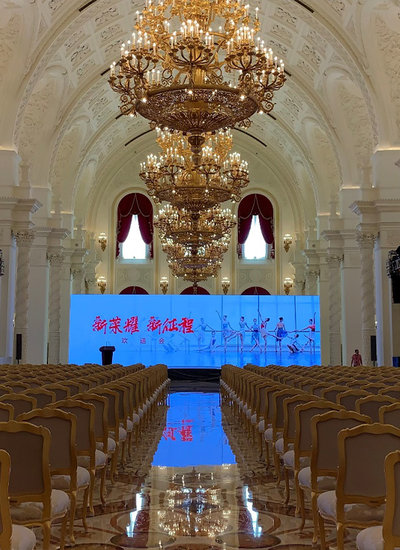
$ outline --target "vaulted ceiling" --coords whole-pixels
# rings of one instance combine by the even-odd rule
[[[276,94],[272,116],[256,115],[247,135],[235,132],[237,148],[249,151],[262,146],[262,165],[282,176],[282,182],[299,201],[303,221],[329,209],[328,203],[341,187],[369,185],[364,176],[375,148],[399,146],[400,100],[399,72],[400,66],[400,1],[394,0],[250,0],[250,4],[260,6],[261,36],[284,60],[289,76],[284,88]],[[145,119],[119,116],[118,99],[107,83],[107,70],[111,62],[118,59],[120,45],[131,32],[135,11],[144,8],[143,0],[1,0],[0,5],[0,148],[14,148],[30,168],[30,182],[33,187],[50,187],[54,200],[60,201],[64,210],[79,210],[83,219],[93,194],[112,168],[133,160],[133,142],[141,153],[152,144],[148,135],[142,136],[149,128]],[[266,173],[255,169],[258,179]]]

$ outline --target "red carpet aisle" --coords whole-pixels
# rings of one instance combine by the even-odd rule
[[[142,437],[143,445],[134,451],[124,470],[120,470],[117,480],[108,496],[105,510],[98,502],[95,508],[95,516],[88,519],[89,533],[85,535],[78,519],[76,523],[77,535],[75,549],[80,550],[164,549],[169,550],[214,550],[275,548],[281,550],[311,549],[312,528],[309,514],[305,529],[301,535],[298,529],[301,522],[295,516],[295,507],[292,499],[286,508],[283,504],[283,488],[278,490],[272,475],[266,471],[265,463],[259,459],[256,447],[249,439],[245,429],[236,422],[229,409],[220,410],[218,393],[177,393],[170,395],[170,409],[159,408],[152,425]],[[355,550],[354,534],[349,532],[345,549]]]

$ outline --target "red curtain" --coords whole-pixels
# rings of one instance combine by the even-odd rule
[[[181,292],[181,295],[193,295],[194,293],[194,287],[192,286],[185,289]],[[197,294],[200,295],[209,295],[209,293],[207,290],[200,286],[198,286],[197,289]]]
[[[140,295],[148,294],[148,293],[144,288],[136,286],[130,286],[128,287],[127,287],[120,292],[121,295],[130,294],[142,294]]]
[[[119,245],[125,241],[129,233],[133,214],[138,216],[138,222],[141,235],[145,243],[150,246],[150,257],[153,258],[153,208],[150,200],[145,195],[138,193],[132,193],[125,196],[119,203],[117,213],[117,231],[116,256],[119,256],[120,249]]]
[[[251,287],[247,289],[242,292],[242,295],[270,295],[270,294],[267,290],[262,287],[260,287],[254,286],[256,287]]]
[[[263,195],[259,194],[252,194],[245,197],[240,203],[238,211],[238,242],[240,246],[244,244],[249,234],[253,215],[258,215],[259,217],[261,231],[266,243],[273,245],[271,255],[273,258],[274,244],[274,230],[273,207],[269,199]],[[239,255],[241,255],[241,246],[240,247],[240,251]]]

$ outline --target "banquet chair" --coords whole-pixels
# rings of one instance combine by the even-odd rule
[[[64,399],[68,399],[70,396],[70,388],[66,386],[65,386],[61,383],[49,383],[44,386],[44,389],[46,389],[55,393],[56,397],[56,401],[58,401]]]
[[[43,531],[43,550],[50,550],[50,543],[51,525],[53,521],[62,519],[60,542],[60,550],[64,549],[66,528],[70,503],[69,496],[63,491],[51,489],[50,464],[50,446],[51,436],[49,430],[42,426],[38,426],[25,422],[10,421],[6,423],[0,423],[0,448],[5,450],[9,453],[11,460],[11,469],[9,486],[10,512],[13,523],[28,526],[40,526]]]
[[[384,405],[380,407],[379,412],[379,422],[383,424],[388,424],[396,427],[400,429],[400,402],[396,402],[398,403],[393,403],[389,405]]]
[[[28,388],[29,390],[29,385],[23,382],[17,381],[7,380],[7,385],[10,389],[10,393],[24,393]]]
[[[358,533],[356,541],[357,546],[357,550],[394,550],[400,548],[400,516],[399,512],[400,508],[400,451],[397,450],[388,454],[385,459],[386,500],[385,511],[383,521],[383,526],[373,526],[365,529]]]
[[[366,397],[370,394],[364,390],[356,389],[352,389],[344,391],[343,393],[337,394],[336,401],[339,404],[345,406],[346,410],[350,410],[355,411],[355,407],[356,401],[362,397]]]
[[[14,406],[8,403],[4,403],[0,402],[0,422],[7,422],[14,419]]]
[[[394,386],[390,386],[379,390],[379,394],[392,397],[399,401],[400,399],[400,388],[399,384]]]
[[[374,394],[366,397],[363,397],[357,400],[355,405],[356,411],[362,414],[365,414],[370,417],[373,422],[379,422],[379,409],[383,406],[398,403],[395,399],[388,396]]]
[[[313,416],[333,410],[341,410],[340,406],[324,400],[315,400],[310,402],[298,405],[294,408],[295,420],[295,435],[293,449],[290,449],[282,455],[283,465],[287,476],[290,470],[293,472],[296,495],[296,510],[301,512],[302,503],[298,478],[300,470],[310,465],[312,440],[311,433],[311,420]]]
[[[83,515],[86,519],[86,512],[88,504],[88,495],[93,492],[95,480],[95,455],[96,447],[94,431],[95,413],[95,408],[92,404],[79,400],[71,399],[54,402],[51,407],[76,416],[76,451],[78,466],[78,474],[81,473],[81,478],[88,487],[88,492],[85,496]],[[88,471],[89,479],[85,476]]]
[[[37,409],[19,416],[17,420],[31,423],[37,426],[42,426],[48,428],[51,434],[50,451],[50,472],[52,489],[62,490],[67,493],[70,499],[69,524],[69,536],[72,543],[74,543],[74,535],[73,531],[76,507],[77,494],[80,489],[84,490],[82,521],[85,531],[87,531],[86,514],[90,476],[87,470],[77,466],[77,420],[74,414],[58,409],[49,407],[42,409]]]
[[[333,385],[321,391],[321,399],[323,399],[336,403],[337,401],[336,402],[337,395],[346,391],[348,387],[337,385]]]
[[[36,544],[36,538],[34,533],[31,529],[18,525],[12,525],[9,505],[8,492],[10,472],[11,465],[10,456],[5,450],[0,450],[0,546],[1,550],[33,550]]]
[[[31,388],[24,392],[25,395],[35,398],[37,403],[36,406],[38,408],[43,408],[54,402],[56,399],[56,394],[52,391],[41,388]]]
[[[386,490],[385,484],[384,463],[387,454],[400,448],[400,430],[392,426],[375,423],[361,425],[353,428],[340,431],[338,435],[338,446],[339,464],[336,490],[325,491],[319,495],[317,501],[319,517],[319,526],[321,545],[321,550],[326,550],[325,533],[325,521],[333,522],[336,526],[337,544],[338,550],[344,550],[344,529],[351,527],[360,529],[373,525],[379,525],[383,519]]]
[[[94,423],[94,436],[96,445],[101,446],[101,450],[96,447],[95,454],[95,469],[94,474],[101,471],[100,486],[100,498],[103,505],[105,505],[105,499],[104,492],[108,458],[108,426],[107,422],[108,416],[108,401],[105,397],[92,393],[84,392],[77,395],[73,398],[95,406]],[[94,484],[92,481],[89,492],[89,508],[92,514],[94,513],[93,500],[93,494]],[[86,456],[80,456],[78,459],[78,464],[87,468],[90,462],[90,458]],[[94,472],[90,472],[92,476]]]
[[[5,403],[11,404],[14,409],[14,419],[21,414],[28,412],[37,407],[37,403],[34,397],[24,395],[22,394],[10,393],[4,395],[0,397],[0,402]]]
[[[371,418],[352,411],[342,410],[338,411],[330,411],[315,415],[311,420],[311,465],[301,469],[298,476],[300,496],[300,509],[302,520],[301,531],[304,527],[305,521],[304,492],[310,492],[314,528],[313,535],[313,544],[317,544],[318,534],[318,512],[317,501],[318,495],[327,490],[334,490],[336,486],[337,470],[339,461],[338,456],[337,436],[342,429],[354,427],[358,425],[371,422]]]
[[[5,394],[13,393],[10,387],[6,385],[2,382],[0,384],[0,397]]]

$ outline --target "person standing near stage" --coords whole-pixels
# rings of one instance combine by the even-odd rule
[[[351,366],[362,366],[362,358],[360,354],[358,349],[355,349],[355,353],[352,355],[351,362]]]

